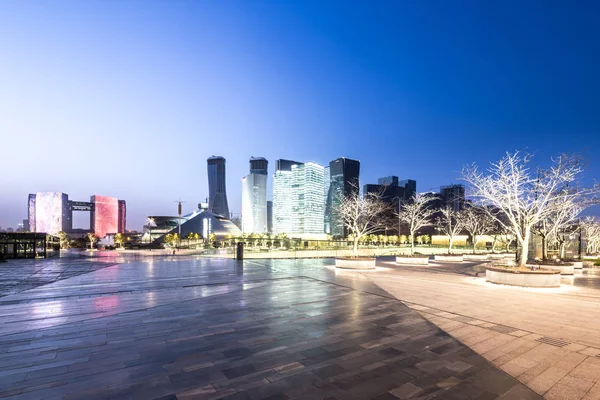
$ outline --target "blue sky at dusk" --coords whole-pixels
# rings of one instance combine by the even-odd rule
[[[525,149],[536,153],[535,161],[542,163],[560,152],[581,152],[588,157],[586,180],[600,179],[600,6],[598,2],[445,1],[284,1],[153,1],[6,1],[0,3],[0,128],[3,171],[0,180],[0,227],[14,227],[27,216],[27,194],[42,191],[63,191],[73,200],[88,200],[93,193],[127,200],[128,229],[140,229],[147,215],[175,215],[178,196],[185,200],[184,211],[189,212],[208,195],[206,158],[214,154],[227,158],[227,190],[231,212],[240,213],[241,178],[247,174],[249,156],[267,157],[271,174],[276,158],[323,163],[342,156],[361,160],[361,183],[374,183],[379,176],[394,175],[417,180],[419,192],[457,181],[461,167],[470,161],[484,165],[501,157],[506,150]]]

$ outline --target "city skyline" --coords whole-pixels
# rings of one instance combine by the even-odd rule
[[[361,184],[375,183],[380,176],[394,175],[418,181],[420,192],[457,182],[462,166],[473,161],[482,166],[503,156],[504,152],[523,148],[536,154],[534,161],[543,165],[560,152],[582,152],[587,158],[586,181],[600,177],[600,165],[594,158],[600,143],[600,122],[597,111],[600,90],[598,6],[578,7],[556,4],[474,4],[464,7],[435,3],[352,3],[342,9],[333,3],[195,3],[65,2],[58,4],[7,1],[0,4],[0,35],[12,38],[4,44],[0,80],[5,95],[0,98],[0,129],[3,139],[3,159],[8,171],[0,180],[0,226],[15,228],[27,215],[27,195],[36,192],[64,192],[77,199],[96,193],[127,200],[128,229],[140,229],[147,215],[176,214],[175,199],[185,199],[184,212],[189,212],[209,196],[205,159],[216,153],[226,158],[229,208],[233,214],[241,213],[241,178],[247,174],[247,158],[256,153],[271,161],[282,158],[312,161],[324,165],[338,156],[361,160]],[[74,227],[86,223],[74,217]]]

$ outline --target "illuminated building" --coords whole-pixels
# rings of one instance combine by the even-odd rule
[[[251,156],[250,163],[250,174],[242,179],[242,231],[245,233],[262,233],[267,232],[268,228],[267,223],[267,202],[266,197],[267,193],[267,179],[268,161],[262,157],[256,158]]]
[[[209,210],[216,214],[229,218],[230,217],[226,192],[226,177],[225,158],[218,156],[212,156],[207,159],[207,166],[209,190]]]
[[[105,237],[107,233],[118,233],[118,225],[119,206],[117,198],[95,195],[91,197],[90,201],[93,205],[90,228],[96,235],[101,238]]]
[[[276,168],[273,177],[273,233],[276,234],[284,233],[289,234],[292,230],[292,214],[293,210],[294,194],[292,186],[293,182],[292,165],[301,165],[302,163],[294,161],[281,159],[276,161]]]
[[[229,220],[222,216],[204,209],[199,209],[189,214],[181,216],[181,235],[183,239],[191,233],[196,233],[207,239],[211,234],[215,234],[218,239],[222,239],[228,235],[235,237],[241,237],[241,232],[238,227]],[[142,238],[142,242],[163,243],[164,239],[167,234],[178,234],[179,228],[179,216],[150,216]]]
[[[105,196],[92,196],[90,202],[76,201],[71,201],[66,193],[56,192],[39,192],[34,194],[29,194],[28,201],[28,225],[31,232],[54,234],[60,231],[68,233],[73,232],[73,211],[84,211],[90,213],[90,231],[102,238],[111,233],[125,233],[126,219],[126,204],[124,200]]]
[[[324,167],[318,164],[311,162],[292,166],[292,183],[293,199],[292,208],[291,231],[292,235],[299,234],[297,235],[324,234],[324,228],[323,224],[325,206],[324,199]]]
[[[360,161],[342,157],[332,161],[329,164],[330,179],[325,212],[325,232],[337,238],[348,237],[348,232],[343,220],[336,210],[346,196],[353,194],[358,194],[359,188]]]
[[[284,233],[293,236],[323,234],[324,202],[324,167],[313,162],[303,163],[286,160],[277,160],[277,168],[273,180],[273,234]]]
[[[30,230],[34,232],[46,233],[54,235],[61,231],[69,232],[71,228],[71,214],[69,208],[69,202],[67,194],[59,192],[37,192],[39,193],[29,195],[28,209]]]

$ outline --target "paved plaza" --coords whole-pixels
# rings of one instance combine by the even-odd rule
[[[564,400],[575,399],[600,399],[600,287],[600,269],[585,269],[570,277],[562,277],[561,289],[527,289],[486,283],[484,277],[476,277],[478,269],[475,263],[452,264],[448,263],[435,263],[429,267],[398,267],[391,261],[380,261],[381,270],[362,275],[398,298],[454,337],[471,348],[497,366],[548,399]]]
[[[538,399],[539,395],[453,337],[370,281],[369,275],[334,270],[332,260],[255,260],[242,262],[188,256],[133,258],[119,256],[44,260],[18,260],[0,265],[0,274],[11,274],[1,287],[0,298],[0,397],[20,399],[455,399]],[[39,271],[51,271],[42,281]],[[391,273],[385,269],[374,273]]]

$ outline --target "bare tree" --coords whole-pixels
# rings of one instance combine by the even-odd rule
[[[376,233],[386,229],[390,224],[387,217],[390,213],[391,209],[390,205],[382,200],[382,193],[366,193],[361,197],[358,191],[352,191],[352,193],[344,197],[337,207],[337,211],[352,236],[353,246],[353,256],[358,256],[358,243],[364,236]]]
[[[453,210],[451,206],[447,204],[447,206],[438,211],[442,214],[437,218],[436,223],[437,228],[444,234],[449,237],[448,253],[451,253],[452,248],[454,239],[465,227],[464,222],[465,222],[464,211],[457,211]]]
[[[573,190],[564,189],[562,196],[557,196],[555,203],[552,205],[553,211],[546,220],[542,221],[540,225],[547,231],[542,238],[542,244],[543,258],[547,259],[547,245],[546,240],[556,243],[560,251],[560,258],[564,258],[565,253],[566,239],[573,232],[573,225],[582,211],[595,203],[594,197],[580,196],[573,195]]]
[[[586,243],[586,253],[590,254],[597,253],[600,246],[600,220],[596,217],[588,216],[583,218],[581,222],[581,232],[582,236]]]
[[[476,253],[476,246],[479,237],[493,232],[495,220],[491,217],[489,212],[483,208],[471,205],[468,205],[463,212],[463,222],[464,228],[471,236],[473,244],[473,253]]]
[[[87,238],[90,244],[90,249],[92,249],[94,248],[94,244],[100,239],[92,232],[88,232],[87,234]]]
[[[400,222],[407,224],[410,233],[411,255],[414,253],[414,245],[415,233],[420,229],[431,224],[431,218],[434,212],[435,211],[428,206],[433,199],[433,197],[417,193],[415,193],[411,199],[401,204],[398,215]]]
[[[472,191],[471,195],[480,200],[482,204],[496,208],[506,217],[506,221],[495,216],[496,220],[508,228],[515,236],[521,248],[519,266],[524,267],[528,259],[528,249],[533,227],[548,219],[555,211],[555,204],[566,197],[584,197],[589,195],[594,191],[587,189],[581,189],[577,187],[566,194],[565,189],[576,180],[582,171],[581,160],[577,157],[562,155],[552,160],[552,165],[546,169],[536,169],[533,175],[528,166],[531,159],[530,155],[522,155],[518,152],[508,153],[496,163],[492,163],[487,173],[483,172],[474,164],[464,167],[462,173],[462,179],[469,183]]]

